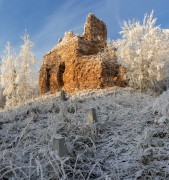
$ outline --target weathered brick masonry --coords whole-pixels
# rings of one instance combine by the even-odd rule
[[[39,77],[39,82],[40,94],[46,93],[50,91],[54,93],[63,89],[68,92],[72,92],[76,90],[102,88],[116,84],[117,85],[123,85],[122,77],[124,72],[122,68],[113,60],[107,60],[104,56],[98,55],[103,52],[107,45],[107,29],[105,23],[97,18],[94,14],[89,14],[86,22],[84,27],[84,31],[83,35],[75,35],[71,32],[65,33],[63,40],[59,40],[59,44],[54,47],[51,51],[44,56],[44,60],[40,70]]]

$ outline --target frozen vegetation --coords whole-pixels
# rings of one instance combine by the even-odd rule
[[[124,66],[126,70],[126,76],[129,80],[129,85],[135,88],[141,89],[141,90],[145,91],[149,90],[150,91],[162,92],[168,88],[169,71],[169,59],[168,61],[169,53],[169,35],[166,30],[163,30],[160,26],[156,25],[157,19],[153,17],[153,10],[150,15],[145,14],[143,21],[141,22],[137,20],[130,21],[124,21],[121,32],[122,38],[116,41],[115,45],[117,48],[118,62]]]
[[[29,35],[26,31],[22,38],[23,42],[22,46],[21,46],[19,55],[17,57],[14,50],[8,41],[7,45],[6,45],[5,49],[0,68],[0,107],[13,107],[15,106],[23,103],[30,98],[37,96],[38,92],[38,81],[37,60],[34,56],[33,52],[32,51],[33,44],[30,40]]]
[[[149,95],[133,91],[132,89],[114,89],[93,91],[72,94],[67,101],[61,101],[59,95],[47,95],[23,106],[12,109],[5,110],[0,113],[0,122],[1,126],[0,133],[0,179],[80,179],[115,179],[169,179],[169,173],[168,159],[169,155],[169,133],[167,123],[158,123],[158,120],[165,115],[157,104],[164,95],[157,99]],[[52,138],[60,135],[65,137],[68,153],[67,157],[58,157],[56,152],[52,150]],[[98,123],[94,124],[86,124],[86,111],[90,108],[95,108],[97,113]]]

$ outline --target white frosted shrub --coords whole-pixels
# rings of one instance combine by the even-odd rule
[[[0,108],[3,108],[5,106],[6,100],[5,96],[3,94],[4,89],[1,87],[0,88]]]
[[[9,42],[7,44],[5,48],[5,54],[3,58],[2,59],[2,64],[0,67],[1,72],[0,81],[0,85],[1,91],[3,91],[2,95],[0,97],[0,107],[3,107],[5,103],[5,107],[12,107],[26,103],[28,100],[37,97],[38,93],[38,79],[37,62],[32,51],[33,44],[30,40],[29,38],[29,34],[25,33],[23,37],[22,36],[23,43],[19,54],[17,57],[14,55],[14,51]],[[6,101],[4,102],[4,96]]]
[[[16,67],[17,71],[17,75],[16,80],[17,84],[17,88],[18,102],[21,103],[25,102],[26,100],[30,98],[35,97],[37,92],[35,91],[37,88],[38,74],[36,66],[37,62],[32,51],[33,43],[30,41],[29,34],[25,33],[23,37],[22,36],[23,44],[21,47],[21,50],[19,55],[17,59],[17,63]]]
[[[156,20],[153,16],[153,12],[149,15],[145,15],[143,23],[134,20],[132,21],[124,22],[122,29],[123,30],[119,33],[122,34],[122,39],[117,41],[115,44],[118,50],[118,62],[124,66],[127,72],[126,77],[129,81],[129,84],[134,87],[143,90],[143,91],[148,90],[158,91],[158,92],[162,91],[167,87],[167,83],[169,74],[169,58],[168,60],[169,54],[169,38],[167,34],[163,32],[160,26],[155,26]]]
[[[169,90],[165,92],[158,97],[156,99],[153,105],[153,108],[154,112],[158,113],[169,118]]]
[[[6,100],[5,106],[15,106],[17,103],[17,96],[16,91],[17,87],[16,80],[16,70],[15,65],[16,57],[14,55],[14,51],[11,46],[9,42],[8,42],[5,48],[5,55],[2,59],[2,64],[0,69],[1,71],[1,79],[0,79],[2,90],[3,88],[3,93],[1,97],[5,96]],[[1,103],[1,107],[4,103],[4,102],[0,102]]]

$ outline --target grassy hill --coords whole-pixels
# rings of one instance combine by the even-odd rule
[[[112,179],[117,180],[125,179],[129,180],[134,179],[169,179],[169,167],[168,163],[169,157],[169,133],[167,125],[164,122],[160,123],[161,114],[154,110],[160,106],[155,107],[157,100],[155,97],[134,91],[128,88],[121,89],[113,88],[108,90],[89,91],[85,91],[72,94],[67,101],[61,101],[59,94],[55,95],[47,95],[14,109],[10,109],[0,112],[0,179],[46,179],[80,179],[88,180],[93,179],[108,180]],[[65,137],[66,144],[68,151],[68,156],[60,158],[55,151],[52,150],[52,139],[57,136],[61,136]],[[96,108],[98,122],[95,124],[86,124],[86,111],[91,108]]]

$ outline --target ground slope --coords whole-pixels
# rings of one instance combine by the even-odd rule
[[[68,101],[61,101],[59,96],[52,96],[47,98],[43,98],[36,101],[15,109],[3,111],[0,114],[1,129],[0,130],[0,179],[52,179],[98,179],[103,180],[116,179],[169,179],[169,168],[168,164],[169,156],[169,135],[167,127],[156,123],[161,115],[155,115],[152,108],[155,99],[151,96],[125,89],[113,90],[102,90],[90,92],[77,93],[71,96]],[[65,137],[69,155],[64,158],[59,158],[56,152],[52,151],[52,138],[61,135]],[[86,124],[86,111],[90,108],[95,108],[97,112],[98,124]]]

